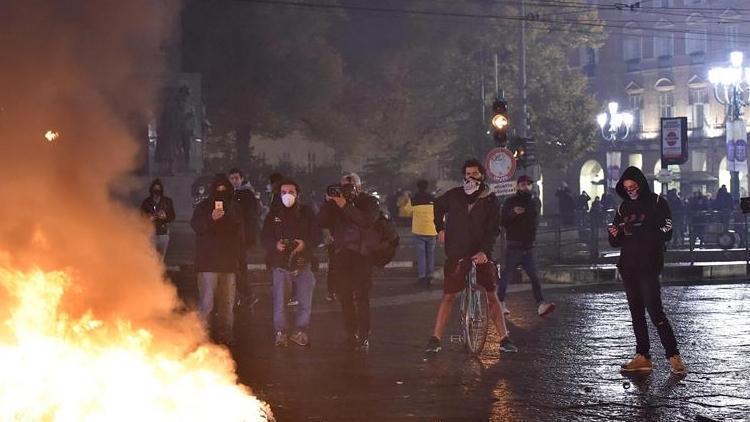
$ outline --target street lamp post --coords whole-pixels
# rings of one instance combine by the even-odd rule
[[[607,142],[606,163],[607,168],[606,172],[607,184],[607,189],[614,189],[619,178],[621,155],[620,151],[615,151],[615,142],[625,140],[628,136],[633,123],[633,115],[626,112],[619,112],[619,104],[616,102],[610,102],[607,107],[607,111],[598,115],[596,119],[601,131],[602,138]]]
[[[729,66],[712,68],[709,72],[709,80],[714,86],[714,93],[717,101],[721,104],[727,106],[726,124],[727,156],[727,167],[731,174],[730,190],[735,200],[739,200],[740,192],[740,182],[739,175],[740,171],[747,173],[746,139],[747,135],[746,125],[743,116],[743,108],[750,104],[747,98],[747,88],[750,83],[750,68],[743,68],[743,52],[731,52]]]

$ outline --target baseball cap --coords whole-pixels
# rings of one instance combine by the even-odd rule
[[[533,185],[533,181],[530,176],[526,175],[521,175],[517,180],[517,184],[524,183],[522,182],[532,183]]]

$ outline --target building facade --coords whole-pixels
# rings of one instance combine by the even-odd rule
[[[661,117],[687,117],[689,129],[689,159],[684,165],[669,167],[676,179],[668,185],[686,196],[697,190],[713,194],[722,185],[730,186],[730,175],[726,166],[725,127],[726,107],[718,102],[708,78],[709,68],[716,66],[727,66],[732,51],[750,52],[750,23],[747,8],[741,8],[739,0],[653,0],[636,7],[629,7],[631,2],[615,7],[599,7],[600,18],[605,22],[606,42],[598,49],[585,48],[575,53],[571,60],[589,79],[591,88],[605,111],[608,102],[617,102],[622,110],[630,112],[633,116],[632,130],[625,140],[609,144],[600,137],[596,150],[575,163],[565,175],[561,175],[574,192],[587,191],[593,199],[605,190],[606,153],[609,147],[620,153],[620,169],[633,165],[642,168],[659,192],[661,188],[655,178],[661,168],[659,131]],[[741,195],[747,196],[748,174],[740,174]],[[547,192],[557,186],[546,186]],[[549,211],[554,208],[549,204],[545,208]]]

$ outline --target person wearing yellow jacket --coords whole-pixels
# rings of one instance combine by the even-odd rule
[[[426,287],[431,284],[434,267],[434,255],[436,239],[437,234],[434,222],[434,196],[427,191],[429,184],[427,180],[419,180],[417,183],[417,191],[411,201],[412,221],[412,232],[414,235],[417,260],[418,278],[415,284]]]

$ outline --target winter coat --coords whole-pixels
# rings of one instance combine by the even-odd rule
[[[445,230],[445,251],[448,258],[452,260],[470,257],[481,251],[491,260],[496,239],[499,233],[500,213],[500,206],[498,198],[490,190],[487,186],[483,184],[483,188],[474,204],[469,204],[468,197],[464,192],[462,187],[453,188],[435,200],[435,227],[438,232]]]
[[[234,190],[234,200],[240,207],[243,221],[245,246],[249,248],[253,247],[257,242],[258,228],[258,220],[260,212],[260,204],[251,186],[245,184]]]
[[[372,229],[376,220],[380,217],[380,209],[378,201],[374,196],[361,192],[352,203],[347,203],[343,208],[339,208],[333,201],[327,201],[323,203],[317,218],[319,226],[324,229],[329,229],[334,240],[333,245],[334,254],[344,250],[350,250],[365,256],[373,245],[367,244],[365,232]]]
[[[437,234],[434,222],[434,196],[426,192],[417,192],[412,200],[412,233],[416,235],[425,236],[436,236]]]
[[[162,195],[157,203],[156,203],[151,195],[143,200],[140,209],[143,214],[149,217],[155,217],[152,222],[154,226],[154,234],[159,235],[164,235],[168,234],[168,227],[171,222],[175,220],[175,212],[172,199]],[[164,219],[157,217],[158,211],[164,211],[166,215]]]
[[[638,272],[659,273],[663,269],[665,245],[672,238],[672,226],[671,213],[668,201],[651,191],[648,182],[642,172],[637,167],[628,167],[616,185],[616,191],[623,201],[617,210],[613,224],[619,231],[615,238],[609,233],[609,241],[612,246],[621,248],[618,266],[621,272]],[[624,180],[633,180],[640,186],[639,198],[631,201],[623,185]]]
[[[243,229],[242,212],[239,205],[231,200],[224,203],[225,216],[215,221],[211,217],[215,204],[214,198],[210,197],[197,205],[191,219],[191,225],[196,234],[196,253],[195,264],[197,272],[208,272],[235,273],[239,268],[239,262],[238,257],[242,248],[243,238]]]
[[[506,238],[508,248],[515,249],[531,249],[534,245],[538,223],[538,218],[540,211],[541,205],[540,201],[529,193],[524,193],[519,191],[504,202],[501,215],[501,223],[506,230]],[[517,214],[512,211],[516,207],[521,207],[526,210],[521,214]]]
[[[291,249],[280,253],[276,246],[278,241],[284,239],[292,241],[298,239],[304,241],[305,247],[300,256],[309,263],[312,252],[316,246],[314,240],[314,234],[315,226],[314,215],[310,208],[301,204],[295,204],[292,208],[288,208],[282,205],[272,208],[266,216],[261,232],[262,243],[266,251],[266,264],[268,268],[281,268],[290,269]]]

